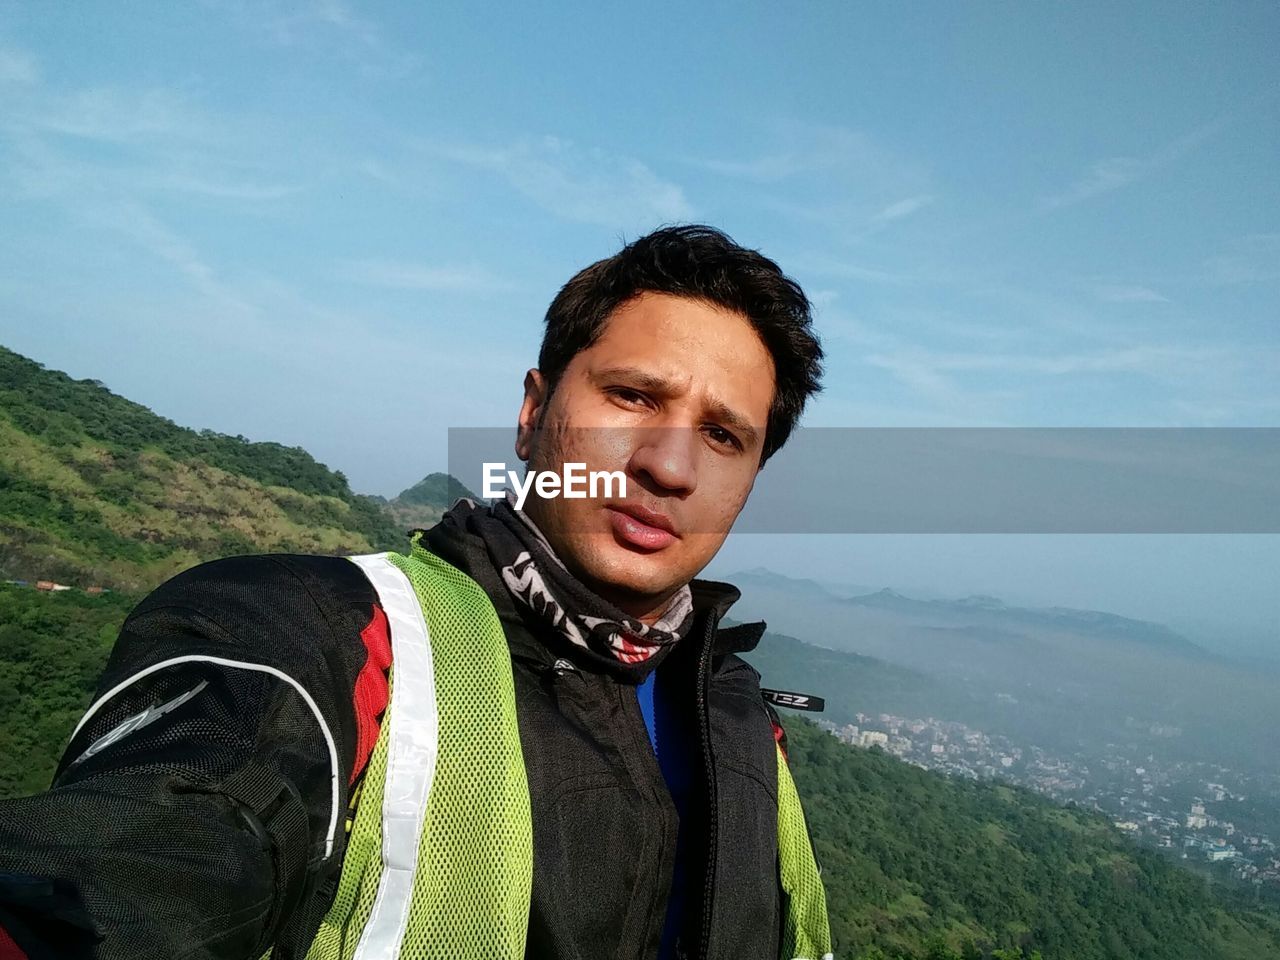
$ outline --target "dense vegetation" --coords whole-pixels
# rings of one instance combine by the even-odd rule
[[[1257,960],[1280,957],[1280,916],[1228,906],[1203,880],[1130,843],[1102,817],[1080,810],[1059,807],[1027,791],[1004,785],[953,780],[910,766],[877,750],[855,750],[798,718],[788,718],[790,757],[826,882],[833,930],[841,960],[934,960],[988,957],[1003,949],[1018,958],[1040,951],[1045,960]]]
[[[352,551],[397,545],[399,526],[374,500],[353,495],[341,474],[331,472],[300,450],[181,428],[89,381],[75,381],[0,348],[0,575],[125,587],[95,597],[78,590],[53,593],[0,583],[0,798],[45,788],[66,739],[87,703],[118,628],[143,589],[197,560],[244,550]],[[1280,957],[1280,917],[1225,903],[1204,881],[1132,845],[1103,819],[1006,786],[950,781],[874,751],[853,750],[794,717],[788,721],[791,756],[826,882],[839,960],[1259,960]],[[920,696],[920,675],[851,654],[803,651],[800,642],[776,636],[752,658],[771,684],[818,692],[835,686],[867,695]],[[422,518],[438,513],[462,492],[436,474],[392,502]]]
[[[47,787],[65,742],[88,703],[117,632],[137,596],[109,593],[93,597],[78,591],[50,593],[0,583],[0,798],[38,791]]]
[[[353,494],[344,476],[325,467],[301,449],[180,427],[88,380],[75,380],[0,347],[0,576],[25,579],[42,578],[136,590],[152,586],[175,572],[210,557],[265,550],[334,553],[362,552],[401,544],[401,530],[374,500]]]

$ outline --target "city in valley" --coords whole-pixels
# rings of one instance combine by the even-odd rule
[[[840,725],[823,720],[818,724],[845,743],[864,748],[878,748],[916,766],[957,777],[1006,780],[1062,802],[1089,807],[1109,817],[1118,829],[1143,843],[1206,870],[1219,879],[1234,879],[1280,895],[1280,829],[1280,777],[1246,773],[1207,763],[1162,760],[1150,754],[1136,756],[1115,744],[1098,744],[1095,756],[1058,756],[1031,744],[1019,743],[952,721],[857,713],[854,724]]]

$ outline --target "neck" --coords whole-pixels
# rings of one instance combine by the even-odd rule
[[[628,615],[649,626],[657,622],[671,607],[676,592],[666,594],[660,598],[646,597],[638,597],[631,593],[621,596],[614,590],[610,590],[607,586],[584,581],[600,596]]]

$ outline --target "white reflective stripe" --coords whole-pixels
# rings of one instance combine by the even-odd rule
[[[299,693],[313,713],[325,740],[329,756],[331,793],[331,812],[326,837],[324,858],[328,859],[333,853],[340,805],[339,768],[338,754],[333,736],[317,704],[308,691],[296,680],[276,668],[267,665],[199,654],[175,657],[147,667],[112,688],[93,704],[78,723],[72,735],[72,740],[106,703],[119,693],[136,682],[150,675],[173,666],[186,663],[207,663],[220,666],[269,674],[287,683]]]
[[[419,843],[438,756],[439,719],[429,633],[419,600],[407,576],[383,554],[348,558],[359,565],[375,588],[390,626],[393,662],[391,701],[387,714],[388,732],[387,766],[382,809],[382,871],[375,902],[352,960],[396,960],[409,916],[418,858]]]

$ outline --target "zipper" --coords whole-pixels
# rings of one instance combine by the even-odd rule
[[[556,658],[552,661],[545,659],[536,661],[537,668],[542,677],[549,680],[555,696],[559,699],[562,695],[582,704],[582,693],[586,688],[586,679],[580,668],[567,658]]]
[[[706,775],[707,796],[710,814],[707,821],[707,858],[704,881],[701,941],[697,960],[707,960],[712,934],[712,906],[718,850],[718,801],[716,777],[711,742],[708,696],[710,685],[710,669],[711,655],[716,629],[716,618],[709,614],[698,669],[698,691],[696,700],[701,728],[704,768]]]
[[[645,751],[645,758],[639,764],[649,770],[650,778],[663,792],[667,789],[633,686],[604,677],[602,682],[621,698],[624,712],[630,720],[619,733],[619,737],[632,736],[630,753],[637,749]],[[535,663],[543,676],[550,679],[557,696],[563,695],[576,701],[580,709],[585,705],[588,713],[599,709],[603,704],[602,696],[593,696],[584,701],[582,697],[587,687],[587,680],[582,669],[566,658],[553,658],[549,654],[543,658],[527,657],[523,658]],[[645,940],[650,939],[656,922],[658,938],[661,937],[670,898],[670,889],[664,899],[655,894],[645,926]],[[657,832],[656,855],[659,865],[664,861],[668,853],[664,829]],[[628,776],[633,776],[632,771],[624,764]],[[624,747],[620,738],[617,742],[619,750]],[[575,680],[565,682],[570,676]]]
[[[659,869],[668,858],[667,830],[674,822],[676,831],[674,842],[678,845],[679,824],[673,798],[668,800],[673,819],[669,821],[662,796],[671,796],[640,706],[635,686],[630,683],[614,683],[615,690],[621,698],[624,712],[630,720],[628,726],[633,750],[641,751],[641,755],[637,762],[642,771],[637,771],[636,784],[640,787],[642,779],[647,779],[657,808],[658,828],[655,832],[656,858]],[[660,889],[655,889],[644,933],[644,942],[649,942],[656,929],[657,939],[661,941],[671,901],[672,888],[668,886],[665,896],[659,896]],[[671,854],[674,871],[674,849]]]

